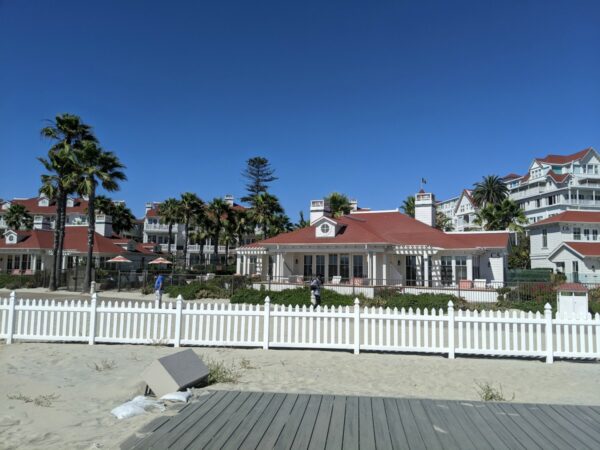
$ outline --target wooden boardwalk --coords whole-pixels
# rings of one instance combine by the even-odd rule
[[[534,449],[600,448],[600,407],[509,403],[493,403],[368,397],[223,391],[214,391],[187,405],[175,416],[157,418],[144,428],[139,436],[133,436],[122,444],[121,449],[324,449]]]

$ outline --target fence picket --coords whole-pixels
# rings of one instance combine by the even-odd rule
[[[555,356],[574,358],[600,358],[600,314],[565,315],[557,314],[554,319],[550,305],[545,305],[543,313],[508,311],[456,311],[450,301],[447,311],[432,309],[366,307],[361,312],[359,300],[355,298],[354,307],[271,305],[267,297],[264,305],[185,303],[181,298],[158,307],[146,302],[118,301],[102,301],[98,307],[96,293],[89,302],[74,299],[61,302],[37,299],[19,299],[13,293],[9,299],[0,299],[0,334],[10,344],[13,339],[61,341],[145,343],[212,345],[238,345],[264,347],[299,347],[352,349],[359,354],[359,349],[447,353],[450,359],[457,353],[492,355],[544,357],[550,364]]]

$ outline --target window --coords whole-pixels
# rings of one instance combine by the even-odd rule
[[[411,286],[416,285],[417,277],[417,263],[415,255],[406,255],[406,285]]]
[[[457,256],[456,258],[455,256],[456,274],[456,279],[459,280],[463,280],[467,279],[467,257],[465,256]]]
[[[441,279],[442,285],[446,286],[451,285],[453,280],[452,269],[452,256],[441,256]]]
[[[547,229],[543,229],[542,232],[542,248],[547,248],[548,243],[547,240]]]
[[[340,273],[339,275],[343,278],[341,279],[348,280],[349,278],[349,255],[347,254],[343,254],[339,256],[340,260]]]
[[[576,227],[574,228],[573,229],[573,239],[576,240],[581,240],[581,228],[577,227]]]
[[[312,277],[313,273],[312,272],[312,255],[304,255],[304,269],[303,273],[304,277]]]
[[[536,199],[536,208],[540,208],[541,206],[541,199]]]
[[[556,265],[556,269],[557,273],[565,273],[565,263],[563,262],[557,262]]]
[[[584,229],[583,232],[584,236],[584,240],[585,240],[589,241],[590,239],[590,230],[588,229]]]
[[[329,269],[329,277],[331,278],[338,275],[338,255],[336,254],[330,254],[329,257],[329,263],[328,261]]]
[[[555,204],[557,203],[556,198],[556,196],[549,196],[547,200],[547,204],[550,206]]]
[[[42,260],[42,258],[43,257],[39,256],[36,258],[35,269],[37,271],[41,270]]]
[[[592,232],[592,240],[597,241],[598,239],[598,231],[597,229],[593,229]]]
[[[324,276],[325,272],[325,255],[316,255],[316,275],[323,276]]]
[[[320,229],[322,234],[328,234],[330,230],[330,226],[326,223],[325,223],[321,225]]]
[[[353,255],[353,277],[358,278],[363,278],[363,255]]]

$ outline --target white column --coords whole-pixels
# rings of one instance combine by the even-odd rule
[[[236,260],[236,274],[241,275],[242,255],[238,254],[237,253]]]
[[[35,272],[36,268],[36,265],[37,255],[33,254],[30,257],[30,261],[31,271],[34,272]]]
[[[452,257],[452,278],[454,283],[458,284],[456,278],[456,260],[454,254]]]
[[[373,253],[369,252],[366,254],[367,264],[367,278],[372,279],[373,277],[373,267],[372,254]]]
[[[383,253],[382,273],[382,283],[383,285],[387,285],[388,264],[388,257],[387,253]]]
[[[372,276],[373,280],[372,285],[376,285],[377,283],[378,274],[377,267],[377,255],[376,253],[372,253]]]
[[[467,258],[467,279],[469,280],[473,280],[473,260],[472,255],[468,255]]]
[[[423,259],[423,267],[424,275],[423,273],[424,286],[429,286],[429,258],[428,256],[425,252],[422,257]]]

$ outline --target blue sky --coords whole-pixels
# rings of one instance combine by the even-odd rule
[[[553,153],[571,153],[590,146],[600,149],[600,1],[468,1],[436,2],[272,1],[171,2],[131,1],[0,1],[0,155],[2,159],[0,197],[33,196],[37,192],[41,167],[34,157],[46,154],[49,144],[38,135],[46,120],[63,111],[77,114],[93,126],[104,147],[116,152],[127,166],[128,181],[114,198],[125,199],[137,214],[142,214],[144,203],[192,190],[206,200],[232,192],[238,198],[244,194],[244,181],[240,175],[246,159],[259,154],[270,159],[280,178],[272,187],[294,222],[310,200],[336,190],[357,198],[360,205],[386,209],[398,207],[406,196],[417,191],[422,176],[439,199],[455,195],[484,175],[525,171],[533,157]]]

